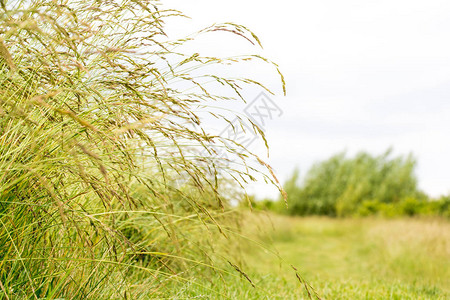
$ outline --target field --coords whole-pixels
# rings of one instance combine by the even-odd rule
[[[301,275],[317,292],[321,299],[450,299],[450,225],[447,221],[436,219],[399,219],[395,220],[373,219],[337,219],[313,217],[297,218],[270,215],[271,222],[265,215],[263,223],[254,216],[249,216],[246,230],[266,242],[271,242],[274,247],[264,251],[252,241],[244,245],[245,251],[246,273],[257,287],[253,288],[246,279],[225,278],[226,284],[224,295],[217,298],[262,299],[307,299],[307,294],[299,282],[290,264],[296,267]],[[206,290],[193,292],[198,297],[209,294]],[[218,291],[222,283],[216,281],[212,286]],[[281,260],[269,252],[277,250]]]
[[[362,152],[352,159],[340,154],[314,166],[304,185],[298,185],[298,171],[284,184],[279,182],[272,167],[251,150],[248,141],[258,140],[269,148],[265,133],[248,109],[258,110],[263,102],[250,102],[252,90],[275,95],[274,80],[259,72],[259,64],[270,68],[279,82],[278,90],[286,96],[286,81],[278,65],[258,53],[218,57],[201,55],[191,43],[201,36],[220,31],[261,47],[259,38],[247,27],[232,23],[216,23],[188,36],[172,39],[165,32],[166,19],[186,17],[178,10],[164,9],[156,0],[79,0],[31,1],[1,1],[0,72],[0,300],[43,299],[285,299],[450,299],[450,239],[450,196],[432,199],[418,189],[412,156],[391,158],[390,150],[377,158]],[[280,192],[280,200],[259,201],[243,192],[250,182],[272,183]],[[292,215],[324,215],[337,218],[292,218],[273,214],[276,212]],[[257,212],[273,208],[273,213],[249,213],[248,208],[253,202]],[[240,73],[233,65],[245,64]],[[257,71],[253,77],[247,70]],[[387,220],[368,216],[392,218]]]

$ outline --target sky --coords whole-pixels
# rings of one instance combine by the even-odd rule
[[[277,94],[270,97],[283,112],[281,116],[273,119],[264,127],[270,146],[270,156],[266,159],[283,183],[297,166],[303,176],[312,164],[345,150],[351,155],[362,150],[379,155],[392,146],[395,155],[413,154],[418,162],[416,172],[420,188],[433,197],[450,193],[449,174],[450,167],[450,1],[432,0],[348,0],[280,1],[229,0],[225,1],[205,0],[163,0],[164,7],[178,9],[191,18],[169,20],[166,27],[170,37],[181,37],[214,23],[231,22],[245,25],[258,35],[263,45],[263,49],[253,46],[244,40],[224,33],[214,33],[198,39],[195,45],[197,52],[223,56],[254,53],[261,54],[277,63],[286,78],[287,96],[282,95],[279,79],[273,69],[265,67],[251,69],[257,78],[266,82]],[[276,197],[277,190],[272,187],[258,183],[248,188],[259,197]],[[253,89],[247,93],[250,100],[258,95],[259,91]],[[252,151],[261,152],[261,146],[254,145]]]

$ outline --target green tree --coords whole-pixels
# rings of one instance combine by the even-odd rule
[[[335,216],[347,216],[357,214],[359,207],[366,201],[374,201],[382,203],[397,203],[406,197],[424,198],[417,187],[417,181],[414,173],[415,159],[411,156],[391,158],[391,151],[390,150],[379,156],[375,156],[362,152],[351,158],[347,158],[345,153],[338,154],[323,162],[317,163],[310,169],[300,186],[292,184],[297,181],[298,173],[295,172],[285,185],[285,189],[288,193],[289,205],[288,213],[298,215],[306,215],[313,214]]]

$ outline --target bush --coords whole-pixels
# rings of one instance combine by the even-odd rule
[[[440,198],[430,202],[430,210],[435,213],[444,217],[450,218],[450,196],[442,196]]]

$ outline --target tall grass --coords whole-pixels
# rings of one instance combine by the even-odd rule
[[[178,47],[193,38],[171,41],[164,34],[164,22],[171,17],[180,17],[181,13],[174,10],[162,10],[155,1],[141,0],[59,0],[49,1],[1,1],[0,78],[0,289],[1,299],[136,299],[148,297],[169,297],[180,286],[199,283],[191,277],[221,270],[220,260],[233,259],[232,246],[220,247],[220,239],[231,239],[230,231],[236,230],[239,218],[230,205],[233,193],[224,191],[223,184],[231,180],[236,187],[254,179],[260,165],[267,167],[264,162],[237,143],[209,133],[196,111],[202,109],[227,122],[229,118],[208,106],[212,101],[241,100],[241,91],[247,85],[265,86],[250,79],[226,78],[202,72],[203,66],[222,65],[251,60],[272,63],[257,55],[221,59],[177,52]],[[257,37],[246,28],[235,24],[218,24],[199,32],[226,31],[259,44]],[[234,164],[216,158],[215,151],[219,144]],[[234,95],[213,93],[218,85],[228,87]],[[269,171],[264,177],[277,184]],[[185,176],[184,185],[177,184],[179,176]],[[253,130],[262,136],[262,131],[254,125]]]

